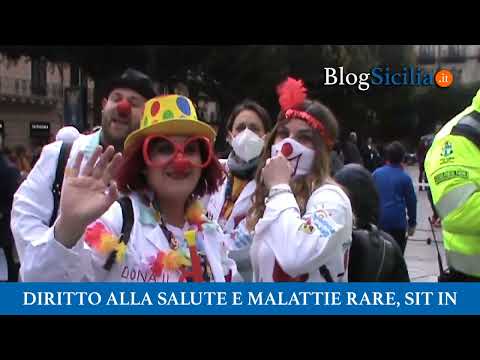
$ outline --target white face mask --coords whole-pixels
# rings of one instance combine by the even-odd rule
[[[298,176],[305,175],[310,173],[315,155],[315,152],[295,140],[291,138],[286,138],[278,143],[272,146],[271,151],[271,157],[277,156],[279,153],[283,153],[284,156],[289,160],[293,170],[292,176]]]
[[[261,153],[264,145],[264,140],[252,131],[247,128],[236,136],[231,143],[233,149],[236,155],[241,159],[246,162],[258,157]]]

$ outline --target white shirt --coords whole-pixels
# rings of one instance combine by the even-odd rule
[[[225,195],[228,179],[226,179],[218,191],[210,196],[206,207],[209,218],[219,223],[225,233],[230,235],[229,241],[227,241],[230,250],[229,255],[234,259],[237,264],[238,270],[244,281],[252,281],[252,272],[250,256],[249,252],[252,238],[246,227],[246,218],[253,203],[252,198],[256,188],[256,181],[254,179],[247,183],[237,199],[235,203],[229,218],[227,220],[220,218],[221,212],[225,202]]]
[[[108,256],[104,255],[89,247],[84,234],[74,247],[69,250],[54,238],[53,227],[43,234],[24,254],[21,270],[22,277],[26,282],[51,281],[67,281],[71,282],[86,281],[109,282],[177,282],[181,275],[180,271],[171,271],[165,270],[159,275],[153,273],[150,268],[152,260],[156,257],[159,251],[168,252],[170,248],[168,241],[156,220],[151,209],[143,204],[138,195],[132,194],[131,198],[134,212],[134,222],[125,257],[124,262],[114,264],[110,271],[103,268]],[[215,223],[204,226],[204,231],[197,233],[197,246],[205,255],[211,270],[212,281],[219,282],[225,282],[225,275],[235,277],[236,273],[235,262],[227,257],[221,229]],[[116,201],[94,224],[101,224],[116,238],[120,237],[123,220],[121,208]],[[181,229],[167,226],[181,244],[185,242],[183,233],[187,228]]]
[[[347,282],[348,252],[351,244],[352,224],[352,213],[350,201],[347,196],[338,186],[326,184],[322,186],[313,192],[307,203],[305,215],[301,217],[297,202],[293,194],[288,192],[280,193],[270,199],[267,203],[264,214],[255,227],[255,233],[250,251],[251,255],[255,282],[292,281],[326,282],[325,276],[321,275],[320,268],[326,267],[334,282]],[[279,187],[289,189],[287,184]]]
[[[60,151],[62,143],[58,141],[44,146],[40,157],[26,179],[22,183],[14,196],[12,207],[11,220],[11,227],[19,257],[20,262],[22,265],[25,252],[42,238],[49,229],[50,220],[53,210],[53,203],[52,186],[55,179],[55,175]],[[67,166],[71,166],[77,155],[80,150],[84,152],[84,159],[82,164],[84,164],[99,144],[100,138],[100,132],[88,135],[81,135],[73,144]]]

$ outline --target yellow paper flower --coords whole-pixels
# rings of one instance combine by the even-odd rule
[[[179,256],[178,263],[179,267],[182,266],[186,266],[188,267],[192,265],[190,260],[187,258],[183,256]]]
[[[105,255],[110,253],[114,250],[115,250],[118,244],[118,240],[115,236],[110,233],[103,232],[102,234],[99,248],[99,252]]]
[[[119,242],[116,249],[117,250],[116,257],[116,261],[117,263],[121,263],[124,261],[127,249],[127,247],[123,241],[121,242]]]
[[[178,251],[170,251],[164,258],[164,267],[168,270],[172,271],[176,270],[180,268],[180,266],[191,266],[191,264],[190,260],[185,257]]]
[[[185,232],[184,231],[184,235],[188,245],[188,247],[195,246],[196,244],[196,231],[194,230],[190,230]]]
[[[201,219],[204,212],[203,206],[201,202],[197,200],[190,205],[186,212],[186,218],[189,222],[193,223]]]

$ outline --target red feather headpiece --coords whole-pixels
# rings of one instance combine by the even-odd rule
[[[308,123],[311,127],[317,130],[325,141],[330,150],[333,146],[333,142],[321,121],[305,111],[294,110],[292,108],[303,103],[307,97],[307,91],[302,80],[299,80],[289,77],[277,87],[277,92],[281,109],[285,114],[285,118],[288,119],[296,118],[301,119]]]
[[[306,95],[307,89],[305,88],[302,80],[296,80],[290,77],[288,77],[286,81],[285,81],[277,87],[277,92],[279,96],[279,101],[282,111],[285,111],[291,108],[304,102],[307,96]]]

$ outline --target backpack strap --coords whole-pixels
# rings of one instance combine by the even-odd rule
[[[121,235],[119,241],[124,243],[126,245],[128,244],[133,226],[134,220],[134,215],[132,202],[129,196],[125,196],[116,201],[121,205],[123,219],[122,224]],[[110,271],[114,263],[117,252],[118,251],[114,250],[109,255],[104,266],[104,270]]]
[[[376,276],[375,280],[378,282],[382,273],[383,273],[385,263],[386,247],[386,243],[385,239],[382,238],[378,229],[374,224],[370,224],[371,231],[370,229],[369,234],[370,239],[375,236],[376,236],[380,239],[381,243],[381,255],[380,262]]]
[[[330,272],[326,265],[322,265],[319,269],[320,273],[325,279],[328,282],[334,282]]]
[[[439,268],[439,272],[440,276],[441,276],[445,275],[445,271],[444,269],[442,260],[439,248],[437,242],[435,231],[431,217],[428,217],[428,219],[433,237],[433,240],[435,244],[437,252],[437,260]]]
[[[73,143],[63,142],[60,151],[58,159],[54,182],[52,183],[53,205],[53,210],[51,215],[50,222],[49,226],[51,227],[54,223],[57,217],[58,213],[61,193],[65,170],[70,153]]]
[[[461,119],[452,129],[451,134],[456,135],[462,136],[473,142],[476,146],[480,148],[480,113],[474,111]]]

